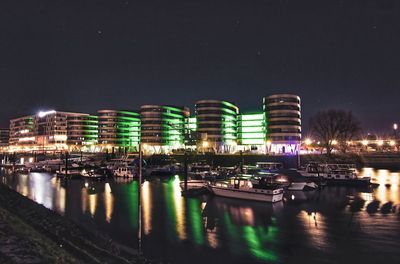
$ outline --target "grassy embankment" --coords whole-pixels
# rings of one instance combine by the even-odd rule
[[[109,238],[103,234],[99,233],[95,234],[79,227],[68,219],[38,204],[1,184],[0,185],[0,263],[138,263],[142,262],[134,252],[128,252],[118,246]]]

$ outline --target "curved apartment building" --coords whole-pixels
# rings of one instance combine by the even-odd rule
[[[185,143],[185,124],[186,120],[189,116],[190,112],[187,107],[181,107],[165,105],[143,105],[140,110],[141,124],[141,140],[144,152],[151,153],[168,153],[174,149],[183,148]]]
[[[70,150],[81,150],[82,148],[86,148],[93,149],[97,145],[98,135],[98,120],[97,116],[90,115],[86,114],[71,114],[67,116],[67,140]]]
[[[201,142],[199,142],[199,148],[205,150],[212,149],[216,152],[223,152],[223,153],[236,151],[235,150],[237,143],[237,120],[239,112],[239,108],[234,104],[226,101],[216,100],[201,100],[196,102],[195,107],[195,111],[197,123],[197,131],[201,136]]]
[[[299,146],[301,139],[301,112],[300,97],[292,94],[275,94],[264,98],[263,105],[266,116],[267,124],[267,138],[270,152],[286,154],[294,154],[299,150]]]
[[[103,148],[118,148],[119,150],[123,149],[129,151],[137,151],[140,141],[140,117],[139,113],[133,111],[115,110],[98,110],[98,141],[99,145]]]

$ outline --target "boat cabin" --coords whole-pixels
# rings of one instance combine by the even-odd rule
[[[263,170],[274,171],[282,170],[284,168],[282,163],[278,162],[257,162],[256,165],[256,167]]]

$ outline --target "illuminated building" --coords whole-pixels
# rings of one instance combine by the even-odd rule
[[[9,138],[10,130],[7,128],[0,128],[0,148],[3,148],[8,147],[9,143]]]
[[[70,150],[79,150],[94,151],[97,144],[98,138],[98,118],[99,117],[85,114],[76,114],[72,115],[67,115],[67,142]]]
[[[190,117],[186,118],[185,127],[185,145],[187,148],[196,149],[197,144],[199,140],[199,136],[197,132],[197,120],[195,116]]]
[[[36,138],[33,136],[35,135],[34,130],[34,116],[26,116],[22,117],[10,120],[10,132],[9,145],[12,147],[17,146],[21,148],[29,148],[33,147],[36,143]]]
[[[90,116],[89,114],[57,111],[53,110],[49,111],[42,111],[35,115],[26,116],[10,120],[10,151],[31,151],[78,150],[88,150],[89,145],[95,146],[97,142],[97,124],[96,117]]]
[[[146,154],[163,153],[181,153],[184,148],[204,152],[227,153],[236,153],[240,151],[256,153],[283,154],[297,154],[301,140],[301,112],[299,96],[288,94],[276,94],[263,98],[263,110],[240,114],[238,106],[228,101],[216,100],[201,100],[196,102],[194,115],[190,116],[189,108],[166,105],[144,105],[140,108],[140,112],[119,110],[98,110],[97,116],[81,113],[63,112],[52,110],[10,120],[10,128],[9,151],[56,150],[82,151],[93,152],[100,151],[137,152],[140,144]],[[394,141],[389,144],[394,147],[398,144]],[[383,140],[380,145],[385,146]]]
[[[266,144],[266,125],[265,114],[262,112],[258,112],[256,113],[243,113],[238,116],[238,143],[240,150],[248,152],[264,153]]]
[[[53,111],[40,112],[35,116],[34,127],[36,139],[36,144],[39,145],[39,149],[50,150],[82,150],[83,147],[88,147],[89,144],[95,145],[97,142],[97,134],[95,131],[96,127],[96,117],[90,116],[89,114],[57,111],[51,110]]]
[[[301,139],[301,115],[300,96],[289,94],[276,94],[264,98],[263,102],[263,106],[267,122],[267,139],[269,143],[267,149],[268,153],[291,154],[296,154],[299,150],[299,146]]]
[[[137,151],[139,146],[140,138],[140,117],[139,113],[133,111],[113,110],[98,110],[98,140],[99,146],[103,149],[116,149],[119,151]]]
[[[183,148],[185,141],[185,123],[190,113],[188,107],[180,107],[164,105],[143,105],[140,110],[141,120],[141,142],[145,153],[169,153],[175,149]]]
[[[199,142],[199,149],[206,151],[212,150],[218,153],[230,153],[235,152],[237,144],[237,117],[240,109],[234,104],[226,101],[214,100],[201,100],[196,102],[195,108],[195,112],[197,120],[197,131],[201,134],[201,139]]]

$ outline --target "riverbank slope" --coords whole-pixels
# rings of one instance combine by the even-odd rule
[[[94,234],[79,227],[68,219],[36,203],[2,184],[0,184],[0,263],[128,263],[140,263],[136,254],[123,250],[114,243],[106,235],[98,233]]]

